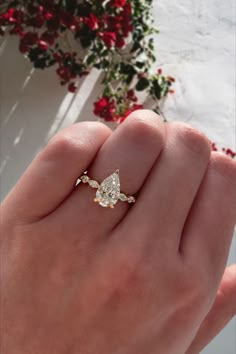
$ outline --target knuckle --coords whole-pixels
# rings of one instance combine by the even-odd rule
[[[85,129],[85,132],[90,132],[97,135],[98,134],[102,134],[106,136],[108,136],[110,135],[112,131],[111,130],[108,126],[101,122],[97,121],[83,121],[85,122],[80,122],[76,124],[80,127],[80,129]]]
[[[182,142],[186,147],[195,153],[202,156],[210,156],[211,148],[211,146],[208,138],[201,132],[195,129],[189,125],[184,123],[176,122],[174,122],[169,125],[170,127],[172,124],[172,129],[174,129],[178,140]]]
[[[81,122],[73,125],[51,138],[46,149],[46,155],[48,159],[52,158],[52,160],[55,156],[69,156],[74,155],[78,156],[78,154],[95,149],[98,144],[97,142],[100,138],[101,141],[107,138],[111,131],[107,126],[100,122]]]
[[[153,143],[164,145],[165,137],[165,126],[161,118],[155,113],[151,111],[147,110],[138,110],[133,112],[125,122],[125,128],[124,130],[127,135],[135,140],[143,141],[148,142],[155,142]]]
[[[53,137],[49,143],[48,148],[48,154],[52,153],[50,154],[54,155],[56,153],[61,154],[65,154],[73,152],[75,150],[81,149],[80,148],[80,142],[75,140],[71,135],[67,134],[59,134],[54,137]]]
[[[215,172],[219,175],[223,177],[226,181],[228,184],[233,185],[235,189],[235,194],[236,192],[236,161],[222,153],[218,152],[212,152],[209,165],[209,169]]]

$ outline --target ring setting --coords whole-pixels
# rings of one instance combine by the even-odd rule
[[[87,171],[83,173],[83,175],[79,178],[82,183],[87,183],[91,188],[97,189],[96,194],[94,201],[97,202],[100,206],[105,207],[113,208],[118,201],[118,200],[123,201],[130,203],[135,203],[136,200],[134,196],[130,196],[120,192],[120,183],[119,172],[118,168],[115,172],[107,177],[100,183],[92,179],[87,175]]]

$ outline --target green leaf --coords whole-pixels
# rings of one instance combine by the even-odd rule
[[[111,89],[109,85],[107,85],[104,90],[103,92],[103,96],[110,96],[111,92]]]
[[[159,83],[158,80],[154,80],[153,83],[153,87],[152,87],[154,94],[157,99],[160,99],[161,98],[162,88]]]
[[[142,91],[146,89],[149,85],[149,80],[147,78],[143,77],[141,78],[140,78],[136,85],[136,90],[138,91]]]
[[[104,59],[102,60],[101,60],[100,64],[101,62],[101,67],[104,69],[110,68],[109,67],[110,64],[108,60]]]
[[[87,57],[86,62],[87,65],[91,65],[96,59],[96,57],[95,53],[93,53]]]
[[[131,53],[132,53],[136,52],[139,48],[140,50],[140,43],[138,41],[134,41],[133,48],[132,46]]]
[[[145,63],[140,61],[136,61],[135,64],[136,67],[140,69],[142,69],[145,65]]]
[[[78,63],[73,63],[71,69],[71,70],[74,74],[78,75],[84,70],[84,66],[82,64]]]
[[[120,65],[120,70],[119,68],[120,73],[125,75],[125,76],[124,80],[126,84],[130,84],[132,81],[134,77],[137,73],[137,71],[132,65],[121,62]]]
[[[99,63],[95,64],[94,63],[94,68],[99,69],[97,70],[101,69],[101,64]]]

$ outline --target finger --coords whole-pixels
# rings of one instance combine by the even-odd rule
[[[236,221],[236,162],[220,153],[212,153],[209,165],[203,181],[186,223],[181,246],[181,251],[186,261],[197,265],[201,259],[201,267],[207,275],[206,279],[210,280],[212,289],[217,290],[224,269],[228,254]]]
[[[179,244],[183,227],[188,213],[196,194],[208,164],[210,153],[210,146],[208,141],[205,136],[187,125],[180,123],[167,124],[167,132],[166,143],[161,155],[150,174],[143,188],[139,197],[139,201],[129,214],[125,221],[125,225],[136,225],[137,229],[142,229],[144,234],[153,234],[159,244],[164,244],[174,249],[175,251],[179,249]]]
[[[158,115],[150,111],[144,110],[135,112],[129,116],[125,122],[121,124],[104,144],[90,168],[88,174],[91,178],[101,182],[105,178],[119,169],[119,174],[121,187],[121,191],[127,194],[133,194],[138,192],[162,149],[165,141],[165,125]],[[80,229],[86,228],[89,233],[89,226],[98,233],[104,235],[104,231],[111,230],[123,217],[131,205],[126,202],[118,201],[113,209],[101,207],[98,203],[94,203],[94,199],[96,190],[91,188],[87,185],[81,183],[64,205],[58,211],[56,217],[73,229],[80,227]],[[79,220],[77,215],[80,215]]]
[[[48,145],[36,158],[29,167],[8,197],[4,202],[6,214],[12,215],[12,218],[16,216],[23,220],[34,220],[39,219],[53,211],[71,192],[74,189],[77,178],[88,166],[94,158],[101,146],[111,133],[111,130],[103,124],[98,122],[80,122],[62,131],[52,138]]]
[[[227,268],[225,272],[220,286],[214,303],[210,311],[201,326],[194,340],[186,354],[196,354],[200,353],[203,348],[217,335],[236,314],[236,264]]]

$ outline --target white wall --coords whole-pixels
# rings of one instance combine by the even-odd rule
[[[162,33],[156,37],[157,46],[158,66],[162,66],[166,73],[176,77],[176,94],[168,99],[162,108],[169,120],[181,120],[189,123],[205,132],[209,137],[220,145],[226,145],[236,150],[235,115],[235,5],[234,0],[200,0],[196,1],[188,0],[154,1],[154,7],[156,22]],[[2,43],[0,49],[0,92],[1,126],[1,198],[7,194],[36,154],[45,144],[50,136],[62,128],[78,120],[91,120],[96,119],[92,114],[92,103],[99,90],[99,85],[94,85],[100,78],[96,71],[82,82],[79,92],[75,96],[66,92],[64,88],[59,86],[53,69],[45,71],[34,71],[28,61],[18,54],[16,41],[7,38]],[[235,319],[227,327],[203,353],[208,354],[236,354],[236,342]],[[234,237],[234,245],[231,250],[229,262],[236,261],[235,241]]]

